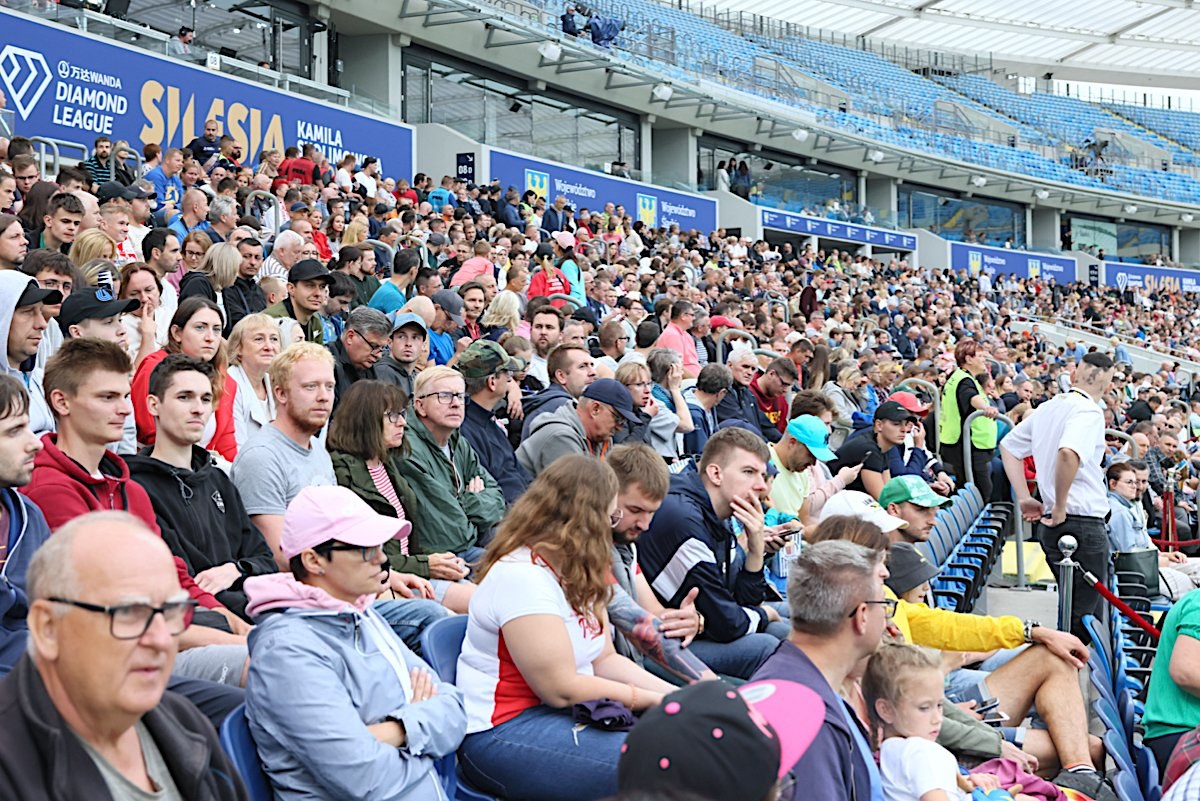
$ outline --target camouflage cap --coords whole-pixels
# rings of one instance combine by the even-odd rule
[[[502,370],[516,372],[524,368],[519,360],[509,356],[502,346],[490,340],[477,340],[467,347],[459,357],[455,367],[465,378],[484,378],[489,377]]]

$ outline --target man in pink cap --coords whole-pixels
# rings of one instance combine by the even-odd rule
[[[245,706],[256,747],[277,799],[322,797],[391,798],[433,801],[444,798],[435,766],[439,758],[458,749],[467,727],[462,697],[452,684],[440,681],[432,669],[405,645],[375,600],[379,592],[393,586],[383,545],[412,524],[377,514],[353,492],[343,487],[307,487],[290,503],[284,518],[281,546],[291,572],[247,579],[248,613],[258,621],[250,642],[251,658]],[[400,590],[421,586],[406,579]]]

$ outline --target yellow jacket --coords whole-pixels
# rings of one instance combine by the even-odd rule
[[[893,621],[907,642],[940,650],[961,651],[984,651],[1017,647],[1025,642],[1023,621],[1014,616],[988,616],[959,613],[900,600]],[[897,598],[889,588],[885,588],[887,598]]]

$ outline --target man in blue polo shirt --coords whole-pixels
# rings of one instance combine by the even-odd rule
[[[454,290],[444,289],[434,293],[431,299],[435,307],[436,315],[429,329],[429,346],[430,356],[437,364],[446,365],[454,358],[456,351],[456,334],[465,323],[463,312],[464,305],[460,296]]]

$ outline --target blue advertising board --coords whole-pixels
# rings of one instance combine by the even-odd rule
[[[564,196],[572,207],[600,211],[608,201],[623,206],[629,215],[651,227],[658,228],[677,224],[682,232],[693,228],[708,234],[717,228],[717,200],[700,195],[678,191],[522,155],[494,148],[488,148],[490,179],[499,179],[503,188],[514,187],[521,193],[531,189],[551,203],[558,195]]]
[[[918,237],[897,231],[809,216],[771,209],[761,209],[761,223],[764,228],[770,228],[808,237],[815,237],[875,246],[902,251],[916,251]]]
[[[1200,292],[1200,271],[1129,264],[1121,262],[1104,262],[1103,267],[1106,286],[1119,288],[1122,292],[1128,289],[1136,289],[1148,292]]]
[[[981,271],[987,271],[990,276],[1003,275],[1014,275],[1019,278],[1040,278],[1045,280],[1054,279],[1060,284],[1075,282],[1077,265],[1075,258],[980,245],[950,242],[950,266],[954,271],[967,270],[973,277],[979,275]]]
[[[413,174],[414,129],[323,102],[305,98],[82,33],[55,24],[0,10],[0,85],[17,117],[18,133],[82,143],[90,149],[95,138],[102,135],[136,146],[154,142],[164,148],[184,146],[202,131],[207,118],[220,121],[222,131],[240,141],[245,160],[251,161],[263,150],[312,143],[334,163],[345,154],[377,156],[388,174],[407,177]]]

